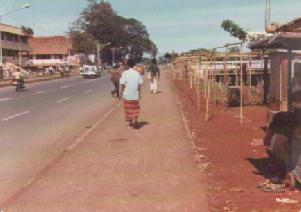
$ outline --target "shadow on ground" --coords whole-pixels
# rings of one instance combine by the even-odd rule
[[[138,129],[141,129],[146,126],[150,124],[149,122],[145,121],[142,121],[138,122]]]
[[[246,160],[252,164],[257,171],[253,171],[253,174],[260,175],[261,175],[268,179],[275,177],[278,177],[282,179],[285,177],[285,171],[286,173],[285,165],[282,163],[272,158],[266,157],[264,158],[246,158]]]

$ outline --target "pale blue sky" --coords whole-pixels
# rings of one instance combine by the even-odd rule
[[[161,53],[174,50],[178,52],[202,47],[211,48],[222,45],[235,40],[222,30],[220,26],[221,22],[225,19],[232,19],[246,29],[253,31],[263,31],[264,25],[264,12],[265,0],[110,0],[114,8],[120,15],[135,18],[143,22],[147,27],[152,39],[157,45]],[[68,29],[69,24],[78,17],[82,9],[86,7],[86,0],[0,0],[0,11],[6,12],[26,3],[30,3],[32,8],[21,11],[3,18],[3,22],[11,24],[31,26],[37,35],[57,35],[66,33]],[[283,23],[301,15],[301,0],[271,0],[272,4],[272,21]]]

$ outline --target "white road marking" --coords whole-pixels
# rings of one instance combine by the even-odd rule
[[[94,89],[91,89],[84,92],[87,94],[94,92]]]
[[[20,113],[7,117],[1,120],[4,121],[8,121],[15,118],[25,115],[30,113],[30,111],[27,111]]]
[[[36,92],[36,94],[44,94],[48,92],[45,91],[40,91]]]
[[[60,87],[63,89],[65,89],[71,87],[71,85],[65,85]]]
[[[70,98],[68,96],[67,98],[63,98],[57,101],[57,103],[61,103],[69,100]]]
[[[0,102],[4,102],[12,100],[12,98],[0,98]]]

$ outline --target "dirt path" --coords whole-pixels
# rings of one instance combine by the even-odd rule
[[[197,102],[195,91],[190,89],[187,83],[182,81],[176,81],[175,86],[181,101],[184,107],[185,114],[196,137],[197,146],[201,149],[204,156],[208,157],[208,161],[209,165],[207,170],[208,182],[209,186],[208,193],[210,211],[273,212],[300,211],[301,207],[301,195],[299,192],[286,190],[286,193],[277,194],[265,193],[257,189],[257,184],[264,182],[265,178],[263,174],[267,172],[267,157],[264,146],[252,146],[251,144],[253,139],[263,139],[267,108],[263,107],[245,107],[245,117],[243,126],[240,125],[239,113],[239,109],[232,109],[221,106],[210,105],[210,121],[205,124],[205,102],[202,98],[200,113],[196,109]],[[288,198],[294,200],[298,200],[299,204],[284,204],[276,203],[276,198]]]

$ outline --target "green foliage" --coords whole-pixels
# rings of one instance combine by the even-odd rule
[[[240,40],[245,41],[247,36],[247,32],[244,31],[240,26],[236,24],[231,20],[224,20],[221,25],[221,26],[225,31],[230,33],[230,35],[239,39]]]
[[[163,56],[168,60],[170,60],[172,57],[173,56],[169,53],[167,53]]]
[[[150,53],[157,52],[157,49],[154,43],[149,39],[149,35],[146,28],[142,23],[135,19],[131,18],[128,19],[118,15],[111,6],[111,4],[103,1],[99,3],[95,0],[88,0],[88,5],[86,9],[84,9],[80,16],[72,25],[70,29],[70,35],[77,51],[81,52],[90,53],[96,48],[96,43],[106,44],[110,42],[110,46],[119,49],[123,47],[130,49],[130,54],[138,61],[142,59],[143,53]]]
[[[34,33],[33,29],[29,27],[21,26],[21,30],[26,34],[29,35],[33,35]]]

